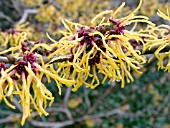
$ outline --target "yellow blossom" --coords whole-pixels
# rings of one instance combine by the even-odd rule
[[[102,12],[97,15],[92,19],[91,24],[94,25],[96,20],[98,23],[98,19],[101,19],[97,26],[90,27],[76,23],[71,22],[67,20],[63,21],[64,25],[69,32],[63,32],[64,36],[62,39],[57,42],[48,36],[51,41],[55,42],[54,46],[58,48],[55,52],[50,55],[49,58],[55,55],[63,55],[72,54],[67,62],[58,63],[57,65],[58,71],[51,70],[54,72],[60,72],[60,77],[66,77],[67,79],[71,79],[75,80],[74,88],[71,90],[75,91],[84,84],[92,89],[96,88],[99,84],[105,82],[108,77],[110,82],[115,81],[122,81],[122,89],[124,86],[124,82],[127,81],[128,83],[134,79],[130,73],[131,69],[138,71],[146,61],[145,57],[141,55],[140,51],[135,49],[130,42],[134,39],[138,42],[144,43],[141,35],[133,31],[133,29],[130,31],[126,30],[125,27],[126,26],[133,23],[143,22],[148,24],[151,26],[155,25],[149,21],[147,17],[143,16],[135,16],[135,14],[142,4],[141,0],[139,6],[127,16],[117,19],[113,18],[121,11],[125,4],[124,3],[115,11],[110,10]],[[105,76],[101,82],[98,77],[98,73],[101,73]],[[104,16],[109,14],[111,15],[108,21]],[[90,83],[86,81],[91,78],[92,79]]]
[[[57,11],[54,5],[50,4],[44,4],[46,5],[42,5],[38,10],[38,14],[37,12],[36,19],[40,22],[45,22],[52,21],[56,19],[56,20],[59,18],[53,18],[57,16]]]
[[[55,81],[58,88],[58,92],[61,96],[61,88],[63,84],[69,86],[73,85],[74,84],[74,80],[69,80],[59,77],[59,75],[58,74],[54,74],[48,70],[48,65],[44,64],[42,56],[36,53],[32,53],[27,51],[24,52],[22,51],[23,57],[16,62],[12,66],[8,67],[4,64],[0,65],[1,74],[0,79],[0,100],[4,100],[7,105],[12,108],[15,109],[15,105],[14,107],[10,102],[9,103],[6,97],[9,96],[12,102],[14,95],[18,95],[20,98],[19,104],[20,103],[23,109],[23,114],[21,123],[22,125],[24,124],[27,117],[31,116],[31,112],[35,109],[39,114],[40,116],[43,114],[47,116],[49,114],[44,110],[47,106],[47,104],[49,100],[50,102],[48,106],[51,106],[54,100],[54,98],[51,93],[42,82],[43,77],[47,77],[48,78],[48,82],[51,82],[51,78]],[[13,47],[8,50],[5,51],[0,53],[1,54],[3,54],[10,51],[16,50],[26,50],[25,46],[24,48],[20,46],[20,48],[18,47]],[[36,62],[36,57],[41,59],[40,60],[41,66]],[[14,57],[19,57],[17,56],[22,54],[13,54]],[[29,107],[33,104],[34,108]],[[33,94],[31,94],[31,89],[33,92]]]
[[[146,29],[145,32],[149,32],[150,37],[148,38],[146,38],[146,42],[145,46],[144,51],[148,49],[150,50],[151,49],[155,47],[157,47],[156,51],[155,52],[155,56],[157,57],[158,61],[158,69],[160,69],[160,68],[165,70],[166,71],[170,72],[170,51],[169,51],[162,53],[161,52],[163,49],[170,45],[170,39],[169,41],[170,37],[170,26],[168,25],[162,24],[156,27],[149,27],[147,31]],[[157,14],[159,15],[157,16],[159,16],[165,20],[166,20],[170,21],[170,17],[168,12],[169,12],[167,8],[167,15],[162,12],[159,10]],[[165,66],[164,61],[167,57],[168,61],[166,65]]]
[[[27,7],[34,7],[38,6],[42,4],[43,0],[21,0],[22,4]]]
[[[154,15],[158,6],[158,0],[144,0],[144,2],[141,8],[141,13],[144,15],[149,17]]]

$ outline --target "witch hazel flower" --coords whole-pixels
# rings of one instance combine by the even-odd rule
[[[89,88],[93,89],[107,80],[105,79],[110,79],[110,82],[117,81],[122,81],[121,87],[124,88],[125,81],[129,83],[129,82],[134,80],[131,74],[132,69],[138,72],[143,65],[146,61],[145,57],[141,55],[141,51],[134,49],[139,45],[134,43],[139,41],[142,45],[144,41],[139,33],[134,31],[135,30],[135,26],[130,30],[125,28],[133,23],[137,24],[138,22],[142,22],[154,26],[152,22],[148,21],[147,17],[139,15],[139,16],[135,15],[142,3],[142,0],[141,0],[138,7],[131,13],[128,16],[116,19],[116,15],[121,11],[125,4],[124,3],[114,12],[110,10],[102,12],[92,19],[91,24],[96,24],[94,22],[101,18],[101,20],[97,26],[86,26],[76,23],[71,22],[67,20],[63,21],[64,25],[68,31],[65,33],[63,38],[57,42],[48,36],[51,41],[55,42],[54,46],[59,47],[51,56],[62,54],[63,55],[71,55],[67,62],[64,62],[56,64],[60,72],[60,76],[75,80],[77,82],[73,86],[73,91],[75,91],[84,84]],[[103,78],[104,79],[100,80],[98,74],[103,74]],[[110,18],[106,19],[105,15],[111,14]],[[91,82],[88,80],[91,79]],[[63,51],[65,52],[58,52]]]
[[[36,109],[36,110],[41,116],[43,114],[47,116],[49,114],[44,110],[47,106],[47,101],[50,101],[49,106],[51,106],[54,100],[54,98],[51,93],[42,82],[43,80],[43,76],[49,77],[48,78],[50,83],[50,78],[54,79],[54,80],[57,84],[59,90],[59,94],[61,94],[61,90],[62,84],[66,84],[71,86],[74,82],[74,81],[64,79],[59,77],[55,74],[55,75],[46,69],[44,65],[39,64],[36,59],[37,55],[33,53],[29,52],[25,53],[24,54],[23,59],[16,62],[12,66],[8,68],[2,63],[1,63],[0,67],[1,71],[0,84],[1,84],[0,99],[1,101],[3,99],[8,106],[14,109],[16,107],[11,104],[10,104],[6,98],[7,96],[11,96],[11,101],[14,94],[19,96],[20,98],[20,103],[23,109],[23,114],[21,124],[23,125],[27,117],[31,116],[32,109]],[[33,91],[33,95],[31,94],[31,90]],[[35,106],[33,107],[35,108],[31,108],[31,105]]]

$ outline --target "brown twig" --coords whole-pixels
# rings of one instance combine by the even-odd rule
[[[75,120],[70,120],[62,122],[44,122],[33,120],[29,120],[29,121],[33,126],[40,127],[49,127],[53,128],[58,127],[58,128],[63,127],[65,127],[73,124],[77,122],[81,122],[88,119],[93,119],[97,118],[106,117],[116,114],[123,115],[128,115],[128,114],[118,109],[114,109],[114,110],[103,113],[101,113],[94,115],[86,115],[82,117],[74,119]]]
[[[13,114],[9,116],[4,118],[0,119],[0,124],[5,123],[13,122],[20,119],[21,118],[21,114]]]
[[[48,63],[49,61],[49,63],[62,62],[66,61],[73,55],[67,54],[69,55],[59,56],[54,56],[50,58],[46,57],[48,56],[43,56],[43,59],[44,63]],[[13,61],[18,61],[23,59],[23,57],[15,58],[13,56],[7,55],[9,56],[0,56],[0,63],[2,62],[6,63],[10,63],[8,64],[15,62]],[[158,48],[159,47],[155,47],[150,50],[146,50],[146,51],[141,54],[144,55],[149,59],[150,56],[154,54],[154,53]],[[170,45],[168,45],[168,46],[164,48],[164,49],[160,51],[161,53],[166,52],[168,52],[170,49]],[[41,62],[39,58],[38,56],[36,59],[38,63],[42,63]],[[142,47],[139,47],[138,50],[142,52]],[[12,61],[10,60],[12,57]]]
[[[110,88],[105,91],[104,93],[95,103],[88,111],[87,114],[90,114],[99,107],[97,106],[101,106],[100,105],[107,96],[112,93],[112,92],[114,88],[117,84],[114,82],[113,81],[110,85]]]
[[[69,125],[69,123],[72,119],[72,116],[70,112],[67,108],[64,108],[60,107],[56,108],[52,107],[54,108],[47,108],[46,111],[50,113],[50,112],[54,113],[55,112],[61,112],[65,113],[70,121],[67,122],[67,121],[63,123],[58,123],[53,126],[56,127],[62,127],[66,124],[67,125]],[[33,119],[29,118],[28,121],[29,122],[33,125],[39,125],[41,124],[37,124],[35,123],[39,123]],[[38,116],[39,115],[38,112],[34,112],[32,115],[32,117]],[[44,124],[44,126],[45,128],[47,123],[47,122],[40,122]],[[49,126],[46,127],[49,127],[53,124],[53,123]]]
[[[23,112],[21,105],[19,104],[17,99],[14,97],[13,96],[13,101],[12,102],[20,112]]]
[[[98,113],[99,114],[89,115],[85,115],[85,116],[73,119],[70,119],[66,121],[62,122],[47,122],[37,121],[33,119],[31,119],[35,117],[36,116],[38,116],[38,112],[33,112],[32,114],[32,118],[30,118],[28,120],[29,123],[36,127],[49,127],[53,128],[58,127],[58,128],[62,127],[66,127],[67,126],[72,125],[78,122],[81,122],[88,119],[94,119],[98,118],[107,117],[114,115],[116,115],[121,118],[132,118],[145,117],[145,115],[144,113],[148,110],[146,109],[140,110],[135,113],[130,113],[120,110],[122,109],[117,108],[110,111]],[[20,120],[21,116],[21,114],[15,113],[9,113],[9,112],[7,113],[11,116],[5,117],[7,118],[0,119],[0,123],[4,123],[13,122],[17,120]],[[60,108],[47,108],[46,111],[49,112],[66,112],[66,109],[64,108],[58,107]],[[161,104],[161,109],[168,103],[169,97],[169,93],[164,99]],[[151,115],[148,116],[160,116],[160,113],[158,113],[157,108],[154,113]],[[168,113],[165,113],[164,116],[166,115],[167,117]],[[154,110],[154,108],[151,109]]]
[[[0,12],[0,18],[4,18],[5,19],[9,22],[13,22],[13,21],[10,17],[6,15],[2,12]]]
[[[3,115],[1,114],[6,115],[11,115],[16,114],[14,112],[6,110],[0,110],[0,114]]]
[[[43,60],[45,64],[46,63],[51,62],[49,63],[62,62],[68,60],[68,57],[69,59],[71,55],[67,55],[63,56],[59,56],[61,57],[57,56],[54,56],[51,58],[49,60],[47,56],[43,56]],[[5,62],[3,63],[9,64],[20,61],[21,60],[23,60],[23,57],[20,57],[16,58],[12,56],[8,55],[9,56],[0,56],[0,63]],[[37,63],[41,63],[41,61],[39,57],[36,58]],[[54,62],[53,60],[54,58]]]
[[[8,115],[10,116],[0,119],[0,125],[2,123],[15,122],[16,120],[20,120],[20,119],[22,115],[21,113],[16,113],[4,110],[2,111],[0,111],[0,114],[7,115]],[[66,114],[67,116],[68,110],[67,109],[60,107],[56,107],[58,108],[50,107],[52,108],[47,108],[46,111],[50,113],[51,112],[62,112]],[[27,120],[33,120],[31,119],[39,115],[38,112],[33,112],[31,116],[32,117]]]
[[[20,15],[22,13],[20,5],[22,5],[19,3],[22,3],[18,0],[13,1],[15,0],[10,1],[12,2],[13,6],[15,9],[19,14]]]
[[[66,89],[66,91],[63,104],[65,109],[66,107],[67,109],[67,105],[71,92],[71,87],[70,87]]]
[[[148,110],[146,109],[140,110],[135,113],[130,113],[120,110],[122,109],[116,108],[118,109],[114,109],[110,111],[98,113],[99,114],[90,115],[86,115],[82,117],[76,118],[75,119],[62,122],[44,122],[32,120],[30,122],[33,126],[40,127],[52,127],[50,128],[59,127],[64,127],[75,124],[75,123],[84,121],[88,119],[93,119],[107,117],[114,115],[116,115],[121,118],[132,118],[145,117],[145,114],[144,113]],[[154,115],[148,115],[151,116],[160,116],[160,114],[159,112],[158,114],[156,109],[154,113],[152,114]],[[164,103],[167,103],[168,98],[169,100],[169,94],[162,102],[161,104]],[[168,115],[168,113],[167,113],[163,115]],[[153,107],[152,111],[154,109]],[[163,107],[162,105],[161,108]],[[164,105],[166,104],[162,104]]]
[[[68,104],[67,106],[68,102],[68,101],[70,97],[71,91],[71,87],[70,87],[66,89],[66,92],[64,98],[63,105],[66,110],[67,117],[70,119],[72,119],[72,117],[71,113],[68,108]]]
[[[87,106],[88,110],[90,109],[91,105],[88,95],[88,91],[87,93],[88,89],[84,86],[86,85],[83,85],[84,92],[85,102]]]
[[[43,122],[34,120],[29,120],[30,124],[34,125],[32,126],[41,127],[46,127],[55,128],[59,128],[71,125],[74,123],[72,120],[61,122],[55,123],[57,122],[49,122],[51,123],[47,122]]]
[[[52,108],[47,108],[46,110],[48,113],[53,112],[62,112],[66,114],[67,116],[67,112],[68,112],[66,108],[60,107],[50,107]],[[32,115],[32,117],[35,117],[39,115],[38,112],[33,112]]]

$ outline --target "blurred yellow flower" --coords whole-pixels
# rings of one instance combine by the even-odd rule
[[[37,12],[36,19],[40,22],[47,22],[55,20],[59,21],[59,19],[55,17],[57,17],[57,11],[54,5],[50,4],[45,4],[43,5],[38,9],[38,14]]]
[[[168,11],[169,11],[170,14],[170,10],[169,10],[166,9],[170,9],[170,3],[168,2],[164,3],[159,3],[159,9],[162,13],[166,14],[167,12]]]
[[[146,49],[150,49],[149,50],[153,48],[154,47],[158,47],[156,51],[155,52],[155,56],[157,57],[158,61],[158,69],[160,69],[160,68],[165,70],[166,71],[170,72],[170,51],[169,51],[162,53],[161,54],[161,50],[162,50],[168,46],[170,45],[170,26],[168,25],[163,24],[161,25],[160,25],[156,27],[149,27],[148,30],[150,38],[148,38],[146,39],[146,43],[144,48],[144,52]],[[169,13],[165,14],[159,10],[157,14],[159,15],[157,16],[159,16],[165,20],[166,20],[170,22],[170,18]],[[166,58],[168,62],[165,65],[164,61]],[[168,8],[167,11],[168,13]],[[147,31],[146,29],[145,31]]]
[[[93,119],[87,119],[86,118],[85,123],[88,128],[90,128],[94,127],[95,123],[95,120]]]
[[[38,26],[31,25],[27,22],[28,23],[20,23],[16,24],[13,28],[9,29],[4,32],[1,31],[0,34],[0,43],[1,47],[0,51],[2,49],[6,49],[14,46],[18,46],[21,45],[22,42],[27,39],[34,41],[38,39],[40,39],[44,37],[43,33],[42,33],[41,29],[38,28]]]
[[[158,6],[158,0],[142,0],[144,1],[142,6],[141,7],[141,13],[144,15],[149,17],[154,15],[157,10]]]
[[[21,0],[22,4],[26,7],[34,7],[38,6],[42,4],[43,0]]]
[[[80,98],[73,98],[69,100],[68,103],[68,107],[72,109],[76,108],[77,107],[82,103],[82,99]]]

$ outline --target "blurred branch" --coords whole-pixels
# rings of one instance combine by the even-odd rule
[[[9,59],[7,57],[1,56],[0,57],[0,62],[9,63]]]
[[[6,15],[2,12],[0,12],[0,18],[4,18],[5,19],[9,22],[13,22],[13,21],[10,17]]]
[[[4,118],[0,119],[0,124],[5,123],[13,122],[21,118],[21,114],[13,114],[9,116]]]
[[[3,115],[9,115],[16,114],[14,112],[6,110],[0,110],[0,114]]]
[[[65,109],[65,114],[66,114],[68,119],[70,120],[73,119],[71,112],[70,113],[69,109]]]
[[[71,125],[74,123],[72,120],[68,121],[60,122],[62,123],[58,122],[59,123],[51,122],[44,122],[33,120],[29,120],[30,124],[31,124],[36,127],[48,127],[55,128],[59,128]]]
[[[87,93],[88,89],[84,86],[86,85],[83,85],[84,92],[85,102],[86,103],[88,110],[91,106],[91,105],[88,95],[88,91]]]
[[[60,112],[67,113],[67,109],[66,108],[58,107],[54,108],[56,107],[50,107],[52,108],[47,108],[46,111],[50,113],[51,112]],[[39,115],[38,112],[33,112],[32,115],[32,117],[35,117]]]
[[[0,110],[0,114],[7,115],[8,115],[10,116],[0,119],[0,125],[2,123],[15,122],[16,120],[20,120],[22,115],[22,113],[16,113],[9,111],[4,110]],[[67,109],[60,107],[56,108],[52,107],[53,108],[47,108],[46,111],[50,113],[51,112],[62,112],[66,114],[67,116],[68,110]],[[28,119],[28,120],[32,120],[33,119],[30,119],[35,117],[39,115],[38,112],[33,112],[31,116],[32,117]]]
[[[65,127],[73,124],[77,122],[81,122],[88,119],[93,119],[97,118],[106,117],[116,114],[123,115],[128,115],[128,113],[126,113],[118,109],[114,109],[114,110],[103,113],[101,113],[94,115],[86,115],[82,117],[71,120],[66,121],[62,122],[44,122],[33,120],[29,120],[29,121],[33,126],[38,127],[49,127],[53,128],[58,127]]]
[[[33,126],[38,127],[49,127],[53,128],[58,127],[64,127],[75,124],[76,122],[80,122],[84,121],[88,119],[93,119],[107,117],[114,115],[116,115],[120,117],[121,118],[131,118],[146,117],[145,114],[145,113],[147,110],[146,108],[142,110],[137,111],[136,113],[132,113],[126,112],[122,110],[121,111],[121,106],[119,110],[119,108],[111,110],[112,111],[102,112],[97,114],[91,115],[86,115],[82,117],[73,119],[74,120],[70,120],[62,122],[44,122],[33,120],[29,120],[29,121]],[[164,103],[166,103],[164,104],[162,105],[164,105],[167,103],[169,103],[168,101],[170,97],[169,97],[170,95],[167,95],[164,99],[161,104]],[[161,116],[160,113],[157,112],[157,108],[156,110],[153,109],[155,108],[150,108],[155,111],[155,112],[151,115],[148,116]],[[166,113],[162,114],[162,116],[167,116],[168,114],[169,113]],[[164,106],[161,106],[162,109]],[[114,84],[113,87],[115,86]]]
[[[100,114],[90,115],[86,115],[81,118],[79,118],[75,119],[75,122],[79,122],[89,119],[93,119],[97,118],[108,117],[112,115],[118,114],[119,115],[129,115],[129,114],[125,112],[118,109],[113,109],[113,110],[105,112],[99,113]]]
[[[17,99],[14,97],[13,96],[13,101],[12,102],[20,112],[23,112],[21,105],[19,104]]]
[[[70,97],[71,91],[71,87],[70,87],[66,89],[66,91],[63,104],[64,104],[64,108],[67,108],[67,104]]]
[[[70,97],[71,91],[71,87],[70,87],[66,89],[66,92],[64,98],[64,103],[63,101],[64,108],[67,110],[65,112],[68,118],[68,119],[72,119],[72,115],[68,108],[68,105],[67,104]]]
[[[50,58],[47,57],[49,56],[43,56],[43,60],[45,64],[46,63],[50,62],[50,64],[52,63],[59,62],[63,62],[69,59],[72,55],[70,54],[62,56],[54,56]],[[12,56],[8,55],[9,56],[4,57],[6,56],[0,56],[0,62],[8,63],[12,63],[16,61],[22,60],[23,58],[24,57],[20,57],[16,58]],[[154,56],[154,52],[158,49],[158,47],[154,47],[154,48],[150,50],[147,50],[143,53],[141,54],[144,55],[147,57],[148,60],[153,54]],[[168,52],[170,49],[170,45],[168,45],[168,46],[164,48],[164,49],[160,51],[161,53],[164,52]],[[41,63],[41,61],[38,56],[36,59],[38,63]],[[142,47],[139,47],[138,50],[142,52]]]
[[[12,103],[15,107],[16,105],[16,108],[20,111],[18,112],[23,112],[21,105],[17,102],[20,102],[15,98],[17,97],[13,97],[13,99]],[[8,100],[10,100],[10,97],[7,97]]]
[[[88,110],[87,114],[90,114],[94,112],[92,111],[94,111],[99,107],[102,102],[103,104],[103,99],[104,101],[106,97],[111,94],[115,86],[118,85],[117,83],[113,82],[110,84],[109,90],[108,88],[104,93],[105,94],[101,94],[103,95],[99,98],[98,99],[92,107]]]
[[[88,119],[93,119],[107,117],[114,115],[116,115],[120,117],[121,118],[131,118],[146,117],[145,113],[147,110],[146,108],[142,110],[137,111],[136,113],[132,113],[126,112],[122,110],[121,111],[121,106],[120,108],[114,109],[110,111],[98,113],[98,114],[91,115],[89,114],[82,117],[77,118],[73,119],[70,119],[66,121],[60,122],[48,122],[36,121],[35,119],[31,119],[39,115],[38,112],[33,112],[31,118],[28,118],[28,122],[34,126],[35,127],[49,127],[53,128],[58,127],[64,127],[75,124],[76,122],[80,122],[84,121]],[[16,122],[14,121],[19,120],[20,120],[21,116],[21,114],[9,112],[7,113],[11,116],[9,116],[2,119],[0,119],[0,123]],[[66,113],[68,109],[62,108],[63,107],[60,107],[56,108],[47,108],[46,111],[50,113],[51,112],[62,112]],[[169,93],[160,104],[161,104],[161,107],[159,108],[164,108],[164,106],[168,103],[170,97]],[[153,108],[150,108],[155,111],[155,112],[148,116],[161,116],[159,112]],[[163,113],[162,116],[166,116],[170,113]],[[114,87],[116,85],[114,84],[110,87]],[[106,96],[106,91],[105,94]],[[1,110],[0,112],[1,114]],[[160,112],[160,109],[159,110]]]
[[[11,1],[13,5],[13,6],[20,15],[22,12],[20,8],[20,1],[18,0],[11,0]]]
[[[38,11],[38,9],[25,9],[23,13],[23,14],[18,22],[18,23],[22,23],[26,22],[27,18],[29,14],[36,14]]]
[[[64,56],[54,56],[51,58],[49,60],[47,56],[43,56],[43,59],[44,63],[48,63],[48,62],[52,63],[57,62],[62,62],[68,60],[69,57],[70,59],[71,55],[66,55]],[[0,56],[0,63],[3,62],[7,64],[8,64],[20,61],[21,60],[23,60],[23,57],[20,57],[16,58],[10,55],[6,55],[8,56]],[[41,63],[41,61],[39,57],[37,57],[36,60],[38,63]],[[54,59],[54,61],[51,60]]]

